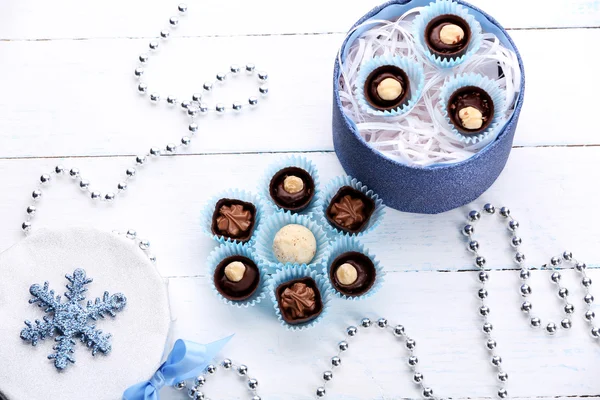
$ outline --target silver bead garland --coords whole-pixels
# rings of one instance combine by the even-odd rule
[[[488,293],[486,287],[489,277],[489,270],[485,268],[486,262],[485,258],[479,254],[480,245],[474,238],[475,226],[480,220],[482,215],[496,215],[496,208],[489,203],[484,205],[483,209],[470,211],[467,218],[467,224],[463,226],[462,232],[467,238],[467,250],[471,252],[474,258],[475,266],[479,268],[478,277],[481,285],[478,293],[481,303],[479,313],[483,319],[482,329],[487,338],[486,346],[490,353],[490,362],[497,370],[497,378],[502,383],[496,395],[500,398],[508,398],[508,393],[505,386],[509,376],[502,369],[502,358],[496,354],[496,342],[491,336],[493,328],[488,319],[490,310],[485,301]],[[558,323],[551,321],[547,322],[544,328],[547,334],[552,335],[556,334],[560,329],[567,330],[573,326],[571,316],[576,309],[568,300],[569,290],[561,285],[561,273],[558,268],[566,265],[573,268],[581,277],[581,281],[585,294],[583,299],[586,309],[584,317],[590,326],[590,332],[593,338],[598,339],[600,335],[600,330],[592,324],[596,314],[591,309],[594,298],[590,291],[592,281],[586,274],[586,264],[575,259],[570,251],[565,251],[561,255],[552,257],[549,264],[545,264],[539,269],[551,271],[550,280],[552,284],[556,285],[559,298],[563,301],[562,311],[565,315]],[[519,277],[522,282],[519,288],[519,293],[524,299],[520,307],[521,311],[528,316],[528,323],[533,328],[539,328],[545,325],[539,317],[532,315],[533,304],[526,298],[532,293],[532,289],[528,282],[531,275],[531,268],[526,265],[526,256],[519,250],[523,240],[517,234],[520,225],[513,217],[507,207],[501,207],[497,213],[501,219],[505,221],[510,238],[509,242],[515,253],[513,260],[519,267]]]
[[[483,320],[481,329],[485,337],[485,346],[489,353],[490,364],[496,369],[497,379],[500,385],[495,395],[501,399],[509,398],[506,386],[508,375],[502,368],[503,359],[496,351],[497,343],[492,336],[494,327],[488,319],[490,309],[486,302],[488,295],[486,284],[490,279],[489,269],[485,268],[487,261],[479,252],[480,244],[474,239],[475,227],[482,215],[499,215],[506,223],[510,237],[510,244],[515,251],[514,262],[520,267],[519,276],[522,282],[519,288],[519,294],[525,298],[531,294],[532,288],[527,282],[531,276],[530,269],[525,264],[525,255],[519,250],[523,240],[516,234],[520,224],[511,216],[509,208],[503,207],[498,210],[491,204],[485,204],[481,210],[474,210],[468,213],[467,224],[462,227],[462,232],[467,238],[467,250],[472,253],[475,265],[478,269],[477,276],[480,283],[477,295],[480,300],[479,314]],[[561,329],[568,330],[572,325],[571,316],[576,309],[568,300],[569,290],[561,285],[561,273],[558,268],[569,264],[581,277],[581,284],[585,293],[583,299],[586,308],[584,318],[590,326],[591,336],[595,339],[600,339],[600,329],[592,324],[596,314],[590,309],[595,299],[590,292],[592,281],[586,274],[586,264],[575,259],[570,251],[565,251],[559,256],[552,257],[549,264],[544,264],[541,269],[551,271],[550,280],[557,288],[558,295],[563,301],[564,316],[558,323],[550,321],[545,326],[545,331],[552,336]],[[422,398],[442,400],[435,395],[433,389],[425,385],[423,374],[416,370],[419,362],[415,353],[416,341],[406,335],[404,325],[390,325],[385,317],[378,319],[375,324],[368,318],[363,318],[358,325],[366,330],[376,325],[381,330],[391,332],[395,337],[401,338],[409,353],[406,362],[413,371],[412,381],[420,386]],[[342,365],[342,354],[349,349],[351,339],[358,335],[359,328],[350,325],[346,330],[346,338],[337,344],[337,354],[330,359],[332,370]],[[323,399],[327,394],[327,385],[335,376],[330,369],[322,374],[322,384],[314,391],[315,399]],[[544,325],[539,317],[531,316],[532,304],[525,299],[521,305],[521,311],[528,316],[529,324],[534,328],[539,328]]]
[[[206,94],[212,90],[214,86],[222,84],[230,78],[239,75],[240,67],[233,63],[227,72],[217,73],[215,81],[206,82],[203,86],[203,91],[192,95],[192,100],[183,100],[180,104],[190,119],[187,130],[191,136],[183,136],[179,143],[170,143],[161,148],[153,147],[146,153],[136,157],[132,167],[126,169],[124,178],[116,186],[116,190],[104,192],[93,190],[90,181],[82,177],[79,170],[75,168],[69,169],[68,174],[78,186],[91,200],[111,203],[129,187],[129,182],[135,178],[139,168],[143,167],[149,159],[174,154],[190,145],[193,137],[198,133],[199,127],[196,118],[213,112],[220,115],[229,111],[238,112],[245,108],[252,108],[258,105],[258,97],[253,95],[248,98],[246,107],[242,102],[235,101],[229,107],[221,103],[217,103],[212,107],[203,101]],[[170,29],[165,29],[160,32],[158,36],[150,41],[148,46],[152,53],[143,53],[137,57],[138,65],[134,70],[137,91],[144,96],[149,93],[149,99],[152,103],[157,105],[164,102],[169,106],[177,105],[177,98],[173,96],[162,97],[159,93],[149,91],[147,84],[142,81],[145,73],[145,69],[151,58],[151,54],[159,50],[161,40],[165,41],[170,38]],[[38,185],[31,195],[33,203],[39,202],[42,197],[42,187],[50,183],[54,177],[65,175],[66,169],[59,164],[50,174],[41,175]],[[244,66],[248,76],[257,76],[258,94],[264,96],[268,95],[268,89],[265,83],[268,77],[268,73],[261,71],[256,73],[256,67],[251,62]],[[37,205],[31,205],[27,208],[26,219],[21,225],[21,229],[27,234],[32,230],[32,220],[37,210]],[[176,15],[169,19],[170,28],[174,28],[178,25],[179,19]],[[186,15],[188,8],[186,4],[179,4],[178,9],[180,15]]]
[[[413,372],[412,381],[419,386],[423,398],[430,399],[441,399],[434,395],[433,389],[427,386],[424,381],[424,377],[422,373],[418,372],[418,359],[415,353],[417,342],[406,334],[404,326],[400,325],[391,325],[386,318],[380,318],[374,323],[368,318],[363,318],[360,322],[359,326],[363,329],[377,329],[381,331],[390,333],[395,337],[402,341],[409,354],[406,362]],[[334,370],[338,368],[342,365],[342,354],[346,352],[350,346],[350,341],[358,335],[360,329],[355,326],[350,326],[346,328],[346,337],[338,343],[337,350],[337,354],[330,359],[331,369],[324,371],[322,377],[322,384],[315,390],[314,395],[316,399],[321,399],[327,396],[327,384],[334,379]]]
[[[258,387],[259,385],[258,380],[248,375],[248,368],[245,364],[236,365],[231,359],[225,358],[220,364],[220,368],[213,364],[208,365],[202,375],[200,375],[190,384],[184,381],[178,383],[174,386],[176,390],[183,390],[189,387],[187,391],[188,397],[194,400],[211,400],[204,394],[204,388],[207,382],[209,376],[216,374],[220,370],[230,371],[235,372],[239,379],[243,380],[245,385],[250,393],[249,400],[261,400],[261,397],[257,393]]]

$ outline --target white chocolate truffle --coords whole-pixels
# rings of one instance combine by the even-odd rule
[[[483,116],[480,110],[472,106],[468,106],[459,110],[458,115],[464,128],[472,130],[480,129],[483,124]]]
[[[343,285],[350,285],[356,282],[358,275],[357,270],[352,264],[348,263],[344,263],[337,268],[336,273],[337,280]]]
[[[246,270],[246,266],[242,262],[238,261],[233,261],[226,266],[224,270],[225,275],[228,280],[232,282],[237,282],[241,281],[244,275]]]
[[[398,80],[391,78],[385,78],[377,87],[377,93],[380,98],[387,101],[391,101],[396,99],[401,96],[403,92],[403,88],[401,84]]]
[[[453,45],[458,43],[463,40],[465,34],[463,30],[460,26],[453,24],[449,24],[442,27],[440,31],[440,40],[445,44],[449,45]]]
[[[291,194],[294,194],[300,192],[304,187],[304,183],[301,178],[291,175],[285,178],[283,183],[283,187],[285,191]]]
[[[299,224],[289,224],[280,229],[275,236],[273,243],[273,251],[277,259],[282,263],[291,263],[308,264],[315,257],[317,245],[315,237],[309,229]]]

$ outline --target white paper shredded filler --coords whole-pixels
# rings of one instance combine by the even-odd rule
[[[436,164],[460,162],[474,155],[496,138],[498,131],[490,135],[484,140],[475,144],[467,144],[452,133],[438,105],[440,90],[447,77],[472,72],[482,74],[496,81],[506,94],[505,119],[513,113],[517,95],[520,91],[521,73],[515,53],[503,46],[494,34],[483,32],[483,44],[474,55],[456,67],[448,69],[441,69],[430,64],[415,44],[412,33],[412,21],[421,8],[411,10],[395,21],[379,20],[370,20],[350,31],[348,35],[365,26],[371,27],[354,41],[349,49],[344,64],[339,53],[338,60],[341,66],[340,87],[339,94],[344,112],[356,125],[360,134],[367,143],[386,157],[407,165],[424,167]],[[425,86],[422,96],[415,107],[406,114],[393,117],[374,116],[364,112],[360,107],[353,93],[356,89],[356,81],[361,64],[374,56],[400,55],[414,59],[423,65],[425,73]],[[499,66],[504,75],[499,77]],[[500,129],[505,125],[503,120]]]

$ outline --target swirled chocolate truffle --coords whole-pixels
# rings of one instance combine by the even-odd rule
[[[359,252],[347,252],[338,256],[332,263],[330,269],[330,280],[334,288],[339,292],[348,296],[359,296],[369,291],[375,282],[376,276],[376,270],[374,264],[370,258],[364,254]]]
[[[251,297],[258,288],[260,280],[260,274],[257,266],[250,258],[239,255],[224,258],[216,268],[214,274],[214,283],[217,290],[227,299],[237,301],[242,301]]]
[[[375,204],[373,200],[360,191],[348,186],[343,186],[332,199],[326,210],[326,217],[330,224],[346,232],[353,233],[360,232],[367,224],[375,208]]]
[[[492,121],[494,113],[494,104],[489,94],[479,87],[471,86],[458,89],[450,96],[447,107],[450,120],[459,132],[466,136],[477,134],[486,130]]]
[[[302,168],[294,167],[287,167],[277,172],[270,181],[269,189],[270,195],[276,205],[283,209],[295,212],[301,211],[309,205],[314,196],[315,188],[314,181],[310,174]]]
[[[450,14],[445,14],[432,19],[425,28],[424,36],[425,42],[429,50],[434,54],[444,59],[455,58],[459,57],[466,53],[471,37],[471,31],[468,23],[462,18],[456,15]]]
[[[379,110],[392,110],[405,104],[409,100],[410,84],[409,79],[406,73],[400,68],[394,65],[386,65],[375,69],[370,73],[365,82],[364,89],[364,94],[365,98],[372,107]]]
[[[225,198],[219,200],[216,204],[212,219],[212,232],[216,235],[221,236],[242,242],[246,242],[251,238],[255,224],[256,212],[256,208],[252,203],[246,202],[236,199],[229,199]]]
[[[307,322],[317,317],[323,311],[323,306],[320,292],[315,281],[311,277],[307,277],[286,282],[278,286],[276,290],[276,296],[282,317],[288,324],[299,324]]]

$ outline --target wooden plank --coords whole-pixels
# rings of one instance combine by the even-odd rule
[[[0,42],[0,82],[4,95],[0,99],[0,130],[4,139],[0,148],[0,157],[17,157],[136,154],[155,146],[178,141],[187,131],[187,117],[182,113],[153,105],[141,99],[135,89],[133,74],[137,54],[145,48],[147,40],[94,40],[83,41]],[[174,94],[183,98],[200,89],[203,82],[217,72],[228,68],[229,62],[243,63],[250,60],[269,72],[271,94],[258,109],[235,116],[211,117],[201,121],[201,138],[188,151],[196,153],[332,150],[331,129],[331,76],[334,56],[342,39],[341,35],[315,35],[185,39],[172,40],[148,68],[146,80],[150,87],[163,95]],[[577,116],[595,115],[594,93],[600,92],[600,81],[594,78],[594,54],[586,49],[587,42],[600,41],[600,30],[559,30],[555,31],[514,31],[513,35],[523,54],[527,76],[526,99],[515,144],[519,146],[598,144],[587,118]],[[229,81],[218,93],[216,89],[211,98],[228,102],[245,99],[256,92],[254,81],[240,75],[238,86]],[[570,70],[569,84],[556,84],[556,70]],[[553,56],[556,46],[564,49],[564,56],[557,59]],[[556,99],[579,99],[573,102],[563,101],[558,107]]]
[[[162,27],[168,25],[168,18],[176,13],[175,2],[149,2],[141,0],[132,0],[125,2],[113,0],[87,2],[85,8],[72,0],[62,0],[51,3],[39,0],[24,0],[20,1],[3,1],[0,5],[0,39],[92,38],[123,37],[149,37],[157,34]],[[369,0],[353,1],[331,0],[327,1],[309,0],[299,3],[280,2],[273,0],[231,0],[226,2],[215,0],[189,0],[188,21],[180,26],[180,33],[191,36],[222,35],[245,35],[344,32],[367,11],[380,4],[382,0]],[[600,7],[597,0],[556,0],[549,2],[542,0],[521,1],[517,0],[507,0],[500,2],[492,0],[472,0],[471,3],[483,9],[509,28],[587,27],[600,25]]]
[[[171,279],[172,306],[177,315],[173,336],[206,342],[235,332],[235,336],[222,355],[247,364],[252,374],[260,382],[260,394],[263,398],[286,399],[311,399],[331,356],[335,355],[337,342],[343,339],[345,328],[366,316],[375,319],[384,315],[392,324],[403,323],[407,332],[417,343],[418,369],[437,395],[463,399],[495,398],[497,384],[481,330],[481,320],[477,313],[478,302],[475,295],[478,287],[473,273],[391,273],[383,290],[365,302],[345,302],[338,299],[330,303],[330,313],[314,329],[298,333],[286,331],[275,318],[272,304],[265,302],[252,309],[235,309],[222,303],[213,295],[205,277]],[[597,363],[600,352],[597,344],[587,334],[586,324],[578,314],[570,331],[560,332],[554,337],[531,329],[519,309],[518,279],[511,271],[493,272],[489,283],[491,313],[490,317],[505,371],[509,374],[508,391],[512,398],[556,399],[561,398],[598,398]],[[369,332],[363,329],[351,340],[348,352],[342,355],[342,367],[335,372],[327,397],[349,399],[399,399],[420,398],[417,388],[412,382],[405,348],[389,333],[375,332],[380,328],[372,327]],[[534,274],[532,279],[537,283],[538,295],[533,297],[534,308],[545,321],[558,318],[560,303],[544,277]],[[206,387],[206,395],[243,399],[244,388],[226,374],[217,374]],[[600,278],[600,271],[594,270],[589,273],[594,280]],[[567,279],[567,285],[577,289],[576,282]],[[575,304],[581,309],[579,299]]]
[[[511,207],[514,215],[521,223],[520,233],[524,243],[523,249],[532,265],[540,265],[567,248],[590,264],[600,264],[600,255],[596,251],[600,216],[590,205],[599,195],[599,186],[591,183],[600,181],[600,171],[597,167],[600,154],[600,147],[587,148],[520,148],[513,151],[506,169],[491,189],[472,205],[438,215],[420,215],[403,213],[389,209],[382,225],[361,240],[374,252],[388,271],[452,271],[472,268],[471,259],[465,249],[465,239],[459,231],[469,210],[486,202]],[[133,228],[149,239],[158,258],[162,274],[169,277],[198,276],[205,273],[205,260],[216,244],[203,234],[199,225],[199,216],[206,200],[221,191],[231,188],[255,190],[267,166],[284,155],[276,154],[169,157],[151,162],[140,171],[124,196],[111,204],[94,204],[66,177],[47,188],[34,221],[35,227],[74,225],[96,226],[108,230]],[[0,160],[0,174],[3,178],[3,194],[0,198],[0,225],[6,228],[0,231],[0,243],[7,247],[21,238],[20,226],[30,201],[30,194],[41,173],[53,167],[57,159]],[[80,168],[83,176],[91,181],[93,190],[114,190],[128,163],[128,157],[68,159],[63,164]],[[481,254],[488,258],[490,268],[496,269],[515,268],[509,251],[507,230],[499,224],[489,221],[480,226]],[[318,165],[322,185],[343,172],[333,153],[311,153],[306,155]]]

